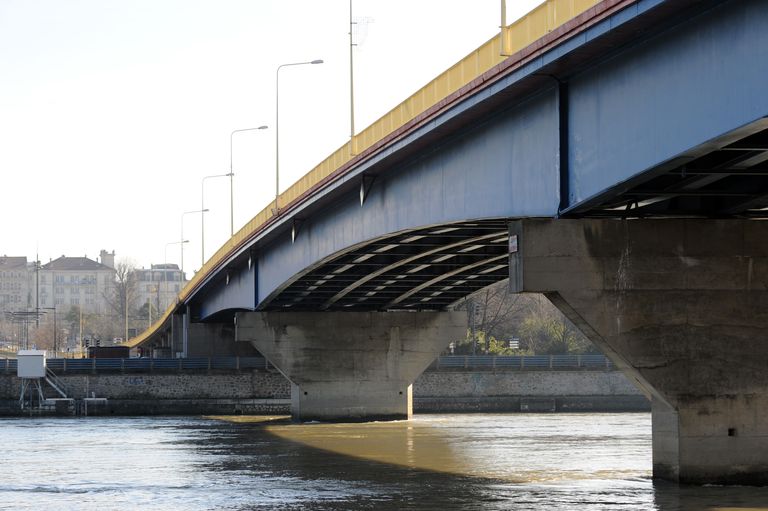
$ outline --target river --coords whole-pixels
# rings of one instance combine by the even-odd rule
[[[17,510],[274,510],[643,510],[678,511],[768,509],[768,488],[688,487],[651,482],[650,414],[468,414],[464,415],[419,415],[412,421],[360,424],[291,424],[284,419],[268,417],[38,418],[0,419],[0,437],[5,447],[0,478],[0,509]]]

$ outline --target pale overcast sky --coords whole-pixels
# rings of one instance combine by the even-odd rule
[[[235,231],[273,199],[275,159],[275,71],[279,64],[323,58],[325,65],[291,67],[280,72],[280,151],[282,191],[345,142],[349,134],[348,0],[0,0],[0,255],[34,257],[37,249],[43,262],[61,255],[97,257],[102,248],[142,266],[165,261],[179,263],[179,242],[183,212],[200,209],[202,176],[229,172],[231,130],[267,125],[269,130],[236,134],[234,139]],[[356,127],[359,131],[498,32],[500,0],[354,0],[354,18],[372,19],[364,43],[355,50]],[[205,181],[206,230],[204,255],[209,258],[229,236],[229,179],[218,178]],[[189,275],[202,264],[200,214],[184,215],[185,269]],[[532,9],[540,0],[509,0],[508,22]]]

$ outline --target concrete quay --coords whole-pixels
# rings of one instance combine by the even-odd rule
[[[496,412],[590,412],[613,411],[650,411],[650,403],[619,371],[593,370],[549,371],[519,371],[502,369],[494,371],[428,371],[419,376],[413,386],[413,404],[415,413]],[[279,373],[260,370],[238,371],[135,374],[69,374],[58,377],[67,387],[70,396],[76,399],[94,396],[107,399],[105,403],[89,406],[88,415],[190,415],[213,414],[290,414],[291,383]],[[13,416],[22,414],[18,406],[19,380],[14,375],[0,375],[0,415]]]

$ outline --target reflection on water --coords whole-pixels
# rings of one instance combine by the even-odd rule
[[[768,509],[768,489],[655,485],[650,480],[650,415],[644,414],[516,415],[426,415],[409,422],[358,424],[292,424],[276,418],[221,420],[205,418],[0,419],[0,437],[5,441],[0,488],[0,509],[120,509],[193,510],[320,509],[519,510],[645,510],[676,511]]]

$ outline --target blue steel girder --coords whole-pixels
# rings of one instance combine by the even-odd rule
[[[424,264],[418,257],[416,266],[404,267],[409,287],[390,284],[381,288],[386,269],[420,253],[402,252],[388,258],[375,252],[383,240],[400,237],[390,245],[404,246],[403,239],[462,224],[501,226],[506,220],[526,217],[591,216],[756,216],[768,205],[768,124],[768,96],[762,90],[768,76],[768,2],[753,0],[616,1],[608,2],[624,8],[589,22],[585,30],[545,48],[468,93],[431,118],[394,138],[391,142],[308,195],[241,248],[218,274],[208,278],[193,297],[202,319],[230,309],[301,308],[435,308],[447,306],[455,295],[445,292],[423,301],[470,261],[457,259],[457,265],[433,263],[458,241],[447,237],[423,254],[426,279],[415,279],[409,270]],[[243,265],[247,254],[256,268],[247,285],[229,289],[221,275]],[[332,279],[321,278],[351,264]],[[475,239],[479,233],[467,233],[461,240]]]
[[[718,2],[682,23],[672,25],[653,37],[641,41],[568,78],[568,162],[566,214],[573,216],[754,216],[759,209],[768,206],[766,173],[768,156],[768,94],[764,93],[768,74],[768,2],[754,1]]]
[[[523,216],[551,216],[558,211],[558,118],[556,89],[551,87],[505,113],[494,117],[430,148],[427,152],[406,160],[378,175],[361,206],[359,188],[337,195],[331,206],[320,214],[301,215],[301,227],[295,238],[286,235],[275,239],[258,252],[258,286],[259,308],[271,307],[276,295],[309,270],[328,259],[337,260],[353,247],[371,243],[391,235],[447,227],[464,222],[496,222],[500,219]],[[377,300],[366,300],[359,307],[381,308]],[[444,244],[453,243],[452,237],[445,237]],[[391,304],[402,309],[403,303]]]
[[[217,278],[212,280],[208,285],[203,299],[195,300],[191,302],[192,319],[196,321],[203,319],[210,321],[217,320],[217,316],[223,314],[228,320],[235,311],[247,311],[256,309],[256,288],[257,276],[256,265],[250,253],[232,262],[224,269],[218,273]]]

